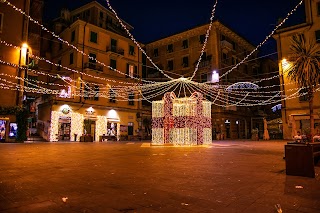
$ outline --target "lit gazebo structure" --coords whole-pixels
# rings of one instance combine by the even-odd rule
[[[203,95],[199,92],[195,92],[189,97],[177,98],[173,92],[167,92],[161,101],[152,101],[152,145],[161,145],[165,144],[182,145],[198,145],[211,144],[212,142],[211,110],[211,102],[203,99]]]

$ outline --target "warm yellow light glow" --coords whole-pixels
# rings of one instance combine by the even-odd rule
[[[289,61],[288,62],[286,58],[285,58],[281,60],[282,68],[285,73],[288,69],[289,69],[291,65]]]
[[[25,43],[23,43],[21,49],[20,60],[20,64],[23,65],[27,65],[28,51],[28,45]]]
[[[114,119],[119,120],[119,116],[117,112],[116,111],[112,109],[113,110],[109,110],[109,112],[107,114],[107,118],[110,119]]]

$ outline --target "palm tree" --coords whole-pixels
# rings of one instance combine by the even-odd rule
[[[310,119],[310,128],[311,140],[313,140],[314,132],[314,125],[313,104],[314,92],[320,82],[320,49],[318,45],[315,41],[311,41],[307,42],[302,34],[298,34],[293,36],[291,45],[290,46],[290,61],[292,62],[287,70],[286,69],[288,76],[289,80],[296,82],[300,88],[304,88],[306,92],[309,103]]]

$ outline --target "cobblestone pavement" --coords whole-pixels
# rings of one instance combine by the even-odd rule
[[[138,142],[51,143],[45,142],[40,143],[0,144],[0,211],[5,213],[36,212],[42,213],[75,212],[81,213],[100,212],[104,213],[123,212],[224,212],[267,213],[277,212],[275,205],[280,204],[283,213],[304,212],[320,212],[320,167],[316,165],[316,178],[311,178],[286,175],[285,170],[284,149],[285,141],[214,141],[212,145],[199,147],[150,146],[150,143]]]

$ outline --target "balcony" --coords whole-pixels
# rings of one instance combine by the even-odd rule
[[[90,69],[95,70],[101,72],[103,71],[103,66],[99,65],[95,64],[97,63],[88,62],[84,64],[84,68],[86,69]]]
[[[223,49],[234,50],[233,47],[233,45],[231,43],[226,40],[222,40],[220,44],[221,44],[221,48]]]
[[[124,49],[115,47],[110,46],[112,47],[107,46],[106,48],[106,52],[114,53],[118,55],[119,56],[124,56]]]

